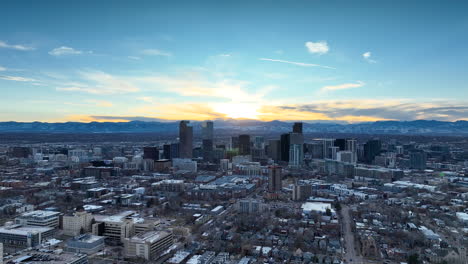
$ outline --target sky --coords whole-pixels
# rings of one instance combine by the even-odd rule
[[[198,120],[240,118],[264,120],[348,122],[352,123],[382,120],[407,120],[428,119],[447,121],[468,120],[468,1],[322,1],[316,0],[298,1],[118,1],[17,1],[3,0],[0,9],[0,121],[87,122],[96,121],[167,120]]]

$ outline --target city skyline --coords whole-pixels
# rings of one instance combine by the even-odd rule
[[[30,7],[24,8],[24,2],[4,1],[0,13],[6,26],[0,29],[0,88],[4,95],[0,99],[0,121],[38,121],[53,122],[76,121],[129,121],[135,118],[150,120],[212,120],[230,118],[241,118],[262,120],[363,122],[367,121],[431,119],[445,121],[468,120],[467,80],[464,70],[468,64],[468,53],[464,44],[468,39],[468,19],[464,13],[468,6],[461,2],[445,3],[441,1],[396,1],[392,2],[358,1],[352,3],[337,1],[333,3],[322,1],[264,1],[227,3],[204,1],[196,3],[176,1],[169,3],[142,0],[137,8],[126,1],[112,1],[64,3],[51,1],[27,1]]]

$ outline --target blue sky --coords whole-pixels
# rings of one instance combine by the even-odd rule
[[[0,121],[87,121],[130,120],[148,118],[176,120],[180,119],[251,118],[265,120],[329,120],[356,122],[379,120],[407,120],[422,119],[453,120],[468,119],[468,90],[467,79],[468,3],[459,1],[70,1],[2,1],[0,36]]]

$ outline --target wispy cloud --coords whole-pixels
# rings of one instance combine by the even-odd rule
[[[277,59],[265,58],[260,58],[259,60],[265,61],[278,62],[283,63],[290,64],[298,66],[307,67],[318,67],[330,69],[336,69],[333,67],[316,64],[307,63],[290,61]]]
[[[318,42],[306,42],[305,45],[309,52],[313,54],[318,54],[320,55],[328,53],[329,49],[328,45],[326,41],[320,41]]]
[[[152,97],[146,96],[142,96],[144,97],[139,97],[135,99],[148,103],[153,103],[154,101]]]
[[[0,71],[5,71],[8,70],[4,67],[0,66]]]
[[[375,61],[375,60],[370,57],[372,57],[372,53],[369,51],[366,52],[362,54],[363,59],[367,61],[369,63],[375,63],[378,61]]]
[[[96,106],[101,107],[112,107],[113,105],[113,103],[108,101],[100,100],[88,99],[90,100],[86,100],[86,102],[93,104]]]
[[[70,83],[70,86],[64,86],[55,88],[57,91],[76,92],[81,92],[93,94],[120,94],[138,92],[140,89],[129,81],[122,77],[114,76],[110,74],[104,72],[98,71],[87,71],[85,72],[80,72],[80,77],[88,83]]]
[[[218,81],[209,81],[198,76],[186,72],[185,76],[150,76],[138,77],[133,80],[147,86],[155,87],[155,86],[168,92],[176,93],[176,94],[187,97],[222,98],[238,102],[257,101],[266,95],[267,92],[275,88],[273,87],[264,87],[254,92],[248,89],[249,83],[244,81],[229,79],[222,79]]]
[[[322,87],[321,90],[322,92],[331,91],[348,89],[352,88],[356,88],[361,87],[365,85],[365,83],[361,81],[359,81],[355,83],[346,83],[337,85],[327,86]]]
[[[127,56],[127,58],[134,60],[140,60],[141,58],[142,57],[134,56]]]
[[[31,78],[27,78],[18,76],[16,76],[0,75],[0,79],[12,81],[27,82],[34,82],[38,80],[36,80]]]
[[[277,112],[286,111],[281,115],[288,115],[299,112],[303,114],[321,115],[327,119],[323,120],[341,120],[351,122],[359,122],[381,120],[420,120],[418,119],[449,121],[464,120],[468,119],[468,109],[466,102],[446,101],[439,101],[419,102],[407,99],[388,99],[377,100],[361,99],[359,100],[324,101],[308,104],[291,105],[277,106],[282,110],[271,110]]]
[[[8,44],[7,42],[1,41],[0,42],[0,48],[4,48],[17,50],[22,51],[28,51],[36,49],[33,47],[23,45],[15,44]]]
[[[157,49],[145,49],[141,51],[141,54],[145,55],[156,56],[163,56],[168,57],[172,56],[172,53],[165,51],[164,51]]]
[[[77,50],[73,48],[65,46],[60,46],[62,47],[54,48],[53,50],[49,51],[49,54],[53,56],[57,56],[72,55],[79,55],[85,53],[92,53],[92,51],[90,51],[84,52],[86,51]]]

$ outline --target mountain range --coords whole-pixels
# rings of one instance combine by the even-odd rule
[[[349,124],[337,123],[310,123],[304,122],[303,129],[305,133],[345,133],[368,134],[423,134],[468,135],[468,121],[457,121],[453,122],[429,120],[417,120],[413,121],[381,121]],[[172,121],[141,121],[119,122],[92,122],[88,123],[74,122],[57,123],[35,122],[0,122],[0,133],[18,132],[41,133],[139,133],[143,132],[170,133],[177,133],[178,129],[178,122]],[[292,122],[276,121],[267,121],[226,119],[228,120],[215,120],[214,123],[215,130],[224,130],[254,132],[286,132],[291,131]],[[201,121],[192,121],[196,134],[200,129]]]

